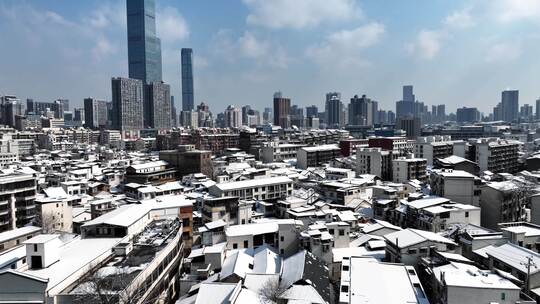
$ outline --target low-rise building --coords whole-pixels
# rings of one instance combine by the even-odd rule
[[[244,200],[270,200],[284,198],[292,193],[293,187],[293,181],[287,177],[279,176],[278,177],[260,178],[235,182],[222,183],[213,185],[209,189],[210,194],[216,197],[229,197],[234,196]]]
[[[427,180],[426,169],[426,160],[421,158],[416,158],[412,155],[405,157],[401,157],[393,160],[392,163],[393,181],[400,183],[415,179],[422,182]]]
[[[479,206],[480,202],[481,189],[482,181],[477,177],[465,171],[446,169],[439,170],[435,169],[431,171],[430,179],[430,183],[432,194],[442,197],[444,197],[456,202],[470,205]]]
[[[429,302],[423,289],[422,285],[414,268],[403,264],[381,263],[374,259],[369,257],[351,257],[347,260],[343,260],[339,298],[339,304],[348,304],[361,303],[367,301],[374,303],[407,303],[428,304]]]
[[[332,144],[317,146],[306,147],[300,148],[297,153],[297,167],[301,169],[306,169],[309,167],[319,167],[330,162],[332,160],[336,158],[341,156],[340,148],[336,145]]]

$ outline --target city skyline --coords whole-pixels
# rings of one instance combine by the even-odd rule
[[[521,5],[513,5],[512,1],[486,1],[442,3],[438,2],[421,4],[421,12],[431,12],[424,18],[412,18],[411,14],[418,6],[399,4],[392,5],[350,1],[333,1],[315,2],[294,18],[285,14],[279,18],[268,18],[274,12],[260,1],[251,0],[231,2],[230,6],[212,3],[216,11],[225,10],[229,18],[215,18],[212,11],[199,20],[195,17],[208,8],[209,2],[156,1],[157,36],[163,39],[163,80],[171,86],[171,94],[181,99],[180,49],[185,47],[194,49],[195,105],[204,101],[217,111],[222,111],[229,104],[249,104],[258,110],[268,105],[275,91],[281,91],[295,104],[305,107],[313,104],[324,108],[324,93],[332,91],[342,92],[342,102],[364,94],[379,102],[379,109],[392,110],[401,96],[401,85],[414,84],[417,99],[427,105],[447,104],[447,113],[454,112],[458,106],[475,106],[487,115],[500,100],[500,93],[507,88],[520,90],[520,104],[534,104],[540,93],[537,89],[539,64],[533,59],[538,51],[537,36],[532,32],[538,26],[539,6],[537,1],[517,1]],[[72,105],[81,107],[85,97],[111,100],[110,79],[119,76],[128,77],[128,66],[125,3],[104,1],[79,3],[30,1],[26,2],[4,1],[0,7],[0,31],[10,45],[0,60],[5,72],[0,77],[0,93],[49,102],[58,98],[68,98]],[[300,1],[293,3],[276,3],[272,9],[306,3]],[[326,5],[333,5],[332,17],[322,13]]]

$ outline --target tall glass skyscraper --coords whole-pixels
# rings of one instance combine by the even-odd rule
[[[194,96],[193,79],[192,60],[192,56],[193,52],[191,48],[181,48],[181,63],[182,85],[182,111],[190,111],[194,110]]]
[[[129,78],[142,80],[144,83],[148,83],[162,81],[162,67],[161,44],[160,40],[156,35],[155,0],[126,0],[127,12],[128,53],[129,71]]]

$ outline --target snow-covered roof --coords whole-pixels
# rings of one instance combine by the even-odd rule
[[[427,241],[456,245],[453,241],[438,234],[432,232],[413,229],[408,228],[403,230],[391,233],[384,236],[385,239],[392,244],[397,246],[400,248],[404,248]]]
[[[0,243],[1,243],[30,234],[35,233],[41,230],[42,229],[41,227],[31,226],[26,226],[24,227],[18,228],[0,233]]]

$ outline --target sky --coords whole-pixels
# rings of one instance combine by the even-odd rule
[[[157,0],[157,32],[162,41],[163,80],[170,84],[178,109],[181,105],[180,48],[189,46],[194,52],[195,103],[207,102],[214,113],[223,111],[228,104],[249,105],[260,110],[271,106],[273,93],[278,90],[300,106],[316,105],[324,109],[325,92],[340,91],[345,104],[354,94],[365,95],[379,102],[379,108],[395,111],[395,102],[401,98],[402,85],[413,84],[417,99],[429,105],[445,104],[449,113],[462,106],[474,106],[487,115],[500,100],[501,90],[520,89],[520,104],[534,104],[540,93],[540,0],[438,0],[394,1],[362,0]],[[120,76],[127,77],[127,44],[125,0],[1,0],[0,5],[0,94],[15,94],[22,100],[29,98],[41,101],[68,98],[73,106],[81,106],[83,98],[91,96],[111,100],[110,78]]]

